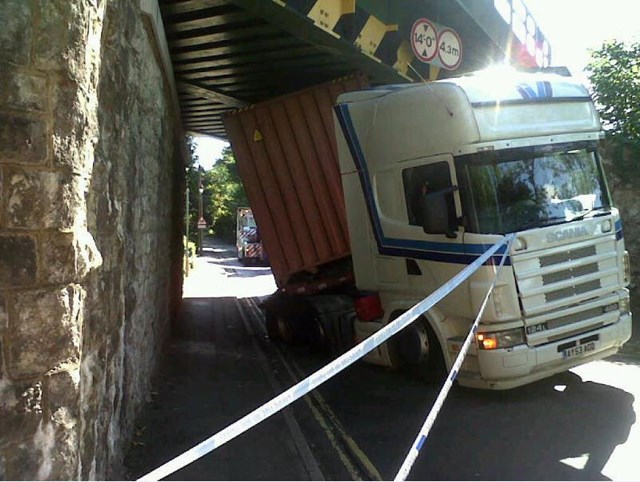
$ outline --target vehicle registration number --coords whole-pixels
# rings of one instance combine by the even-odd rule
[[[564,359],[572,358],[586,353],[594,351],[596,346],[596,342],[592,341],[585,344],[579,345],[563,350],[562,355]]]

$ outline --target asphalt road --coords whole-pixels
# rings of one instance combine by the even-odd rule
[[[617,356],[608,360],[587,364],[566,373],[517,389],[501,392],[479,391],[454,386],[410,474],[411,480],[640,480],[640,430],[636,421],[640,412],[640,357]],[[281,419],[267,428],[256,427],[261,437],[278,437],[295,448],[300,460],[272,457],[271,469],[262,479],[390,479],[394,477],[437,395],[439,388],[396,372],[358,362],[323,385],[311,395],[294,403],[286,420]],[[246,344],[248,334],[254,344],[252,358],[243,362],[221,366],[227,373],[214,370],[200,381],[213,394],[223,382],[225,390],[239,390],[238,384],[229,381],[246,379],[245,371],[255,369],[258,359],[271,378],[271,387],[282,390],[325,364],[327,357],[300,349],[286,349],[271,342],[264,333],[255,303],[275,287],[266,268],[239,266],[228,246],[215,244],[185,288],[208,310],[217,310],[237,335],[223,345],[241,359],[243,351],[232,343]],[[159,462],[158,451],[166,458],[189,447],[185,440],[171,447],[171,437],[157,428],[137,440],[154,447],[134,446],[129,457],[132,477]],[[229,461],[225,473],[213,478],[211,470],[176,473],[182,479],[240,479]],[[225,460],[233,459],[236,465],[251,464],[253,456],[244,452],[243,445],[231,442],[225,453]],[[185,421],[198,427],[194,442],[206,436],[206,424],[194,415]],[[190,340],[214,337],[205,326],[196,324],[198,332],[189,336]],[[254,401],[249,393],[242,396],[248,407],[267,401],[257,391]],[[247,411],[235,410],[224,419],[229,423]],[[167,408],[167,401],[156,400],[160,413]],[[238,295],[237,310],[227,308]],[[246,470],[244,479],[258,478]],[[161,441],[161,447],[153,446],[152,440]],[[287,423],[290,430],[281,431]]]

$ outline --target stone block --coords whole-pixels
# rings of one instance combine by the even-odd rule
[[[13,295],[14,301],[15,318],[11,319],[5,340],[9,342],[7,366],[8,371],[13,378],[38,377],[69,360],[78,358],[81,343],[82,307],[85,293],[81,286],[70,285],[60,290],[37,290],[26,292],[19,292]]]
[[[39,455],[33,456],[37,454],[33,441],[33,437],[29,440],[23,440],[17,441],[9,439],[3,448],[4,468],[4,478],[1,480],[30,480],[32,481],[39,480],[38,475],[41,464],[41,460]]]
[[[55,167],[60,166],[68,168],[76,174],[88,175],[91,171],[94,156],[91,150],[97,136],[97,128],[93,122],[96,106],[89,103],[87,92],[83,90],[76,80],[71,79],[68,75],[59,74],[53,83],[52,100],[53,109],[52,124],[52,162]]]
[[[38,163],[47,159],[48,153],[47,142],[48,144],[47,124],[45,120],[27,118],[6,114],[0,114],[0,162],[9,162]]]
[[[58,172],[27,170],[14,167],[5,169],[6,204],[6,223],[9,227],[28,228],[49,228],[68,229],[74,225],[74,211],[82,201],[78,193],[73,193],[73,183],[70,177]]]
[[[50,480],[77,480],[79,468],[78,466],[80,449],[79,444],[79,420],[71,416],[66,409],[59,409],[52,415],[52,423],[54,430],[54,445],[49,452],[49,457],[42,460],[49,465],[47,467],[50,471],[46,478]]]
[[[47,81],[45,77],[20,73],[10,69],[2,69],[0,72],[0,107],[17,110],[34,111],[42,112],[47,110]]]
[[[25,435],[21,441],[12,441],[3,447],[3,455],[5,459],[5,480],[77,480],[77,455],[78,449],[77,426],[71,429],[61,428],[53,421],[42,421],[36,428],[35,432]]]
[[[62,366],[60,370],[48,374],[46,378],[47,395],[47,408],[54,418],[58,417],[62,422],[68,418],[75,420],[79,415],[80,377],[80,372],[77,364],[68,364]]]
[[[85,230],[77,230],[71,233],[65,233],[59,232],[49,233],[42,237],[43,269],[43,276],[46,281],[53,284],[63,284],[80,281],[88,274],[90,270],[102,265],[102,258],[90,233]]]
[[[43,391],[41,382],[11,382],[6,378],[0,380],[0,433],[7,434],[17,434],[24,436],[35,432],[38,425],[43,420],[42,399]]]
[[[34,32],[34,63],[37,68],[51,70],[64,68],[83,69],[83,58],[87,33],[91,23],[85,10],[86,2],[63,0],[36,0],[39,8],[39,20],[38,27]]]
[[[6,62],[23,65],[28,63],[31,49],[32,31],[32,21],[31,2],[26,2],[23,0],[3,0],[0,4],[0,41],[0,62]]]
[[[0,236],[0,288],[28,286],[34,283],[37,278],[37,269],[36,244],[33,238],[29,236],[19,235],[11,236]],[[4,306],[3,300],[0,296],[0,330],[4,325],[3,320],[6,320],[6,310]]]
[[[8,309],[6,296],[4,294],[0,294],[0,332],[6,329],[8,325]],[[0,349],[0,361],[1,359],[1,351]],[[0,378],[2,373],[0,368]],[[0,337],[1,339],[1,332]]]

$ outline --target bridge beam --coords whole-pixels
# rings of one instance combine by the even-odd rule
[[[178,87],[180,91],[199,97],[206,99],[231,107],[241,108],[247,104],[244,101],[215,90],[210,87],[205,87],[193,82],[178,81]]]

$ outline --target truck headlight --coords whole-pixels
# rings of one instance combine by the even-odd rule
[[[523,327],[514,329],[497,332],[491,332],[487,333],[481,332],[477,334],[477,339],[479,349],[489,350],[501,348],[506,348],[521,344],[525,342]]]

